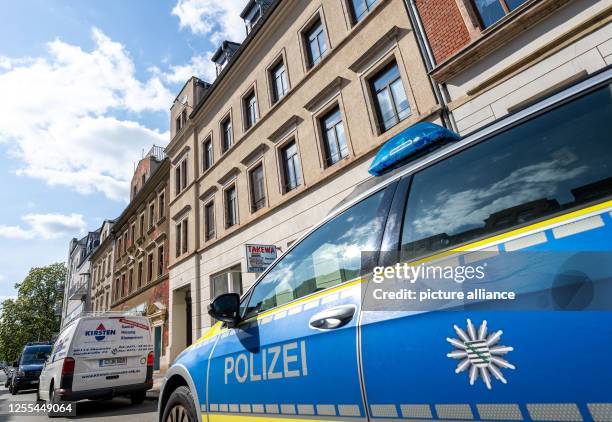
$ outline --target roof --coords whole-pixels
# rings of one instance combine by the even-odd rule
[[[240,14],[241,19],[245,19],[249,12],[253,7],[256,3],[258,3],[264,7],[269,6],[272,2],[272,0],[249,0]]]
[[[252,8],[255,5],[256,1],[254,0],[249,0],[240,14],[241,19],[245,19],[248,13]]]
[[[234,52],[238,50],[242,44],[234,42],[225,40],[224,40],[216,51],[211,58],[212,61],[215,62],[220,58],[223,53],[229,50],[230,52]],[[233,54],[229,55],[232,56]]]
[[[202,98],[195,106],[189,117],[193,117],[205,103],[208,98],[215,90],[237,59],[252,41],[272,13],[281,2],[278,0],[271,0],[270,6],[264,12],[261,18],[247,36],[240,46],[235,52],[227,66],[223,69]]]

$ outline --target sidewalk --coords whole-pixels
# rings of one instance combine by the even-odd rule
[[[146,394],[146,398],[149,400],[158,400],[161,386],[165,374],[159,373],[153,375],[153,385],[152,389],[148,390]]]

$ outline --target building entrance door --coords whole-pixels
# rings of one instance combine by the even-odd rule
[[[154,370],[156,371],[160,369],[161,343],[162,345],[162,326],[155,326],[154,329]]]

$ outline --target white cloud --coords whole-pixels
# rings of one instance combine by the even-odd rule
[[[80,235],[84,233],[86,228],[86,224],[81,214],[72,213],[68,215],[58,214],[25,214],[22,219],[28,227],[0,225],[0,237],[15,239],[32,239],[36,238],[51,239],[61,237],[65,235]]]
[[[137,79],[134,63],[122,44],[113,41],[102,32],[94,28],[91,33],[96,46],[90,51],[84,51],[80,47],[57,40],[47,43],[48,57],[30,58],[0,58],[0,142],[9,144],[11,153],[19,162],[18,174],[39,178],[51,185],[65,185],[82,193],[101,192],[111,199],[124,199],[128,196],[134,161],[153,144],[165,145],[170,135],[146,127],[140,123],[113,117],[116,112],[167,111],[174,95],[164,86],[161,75],[153,74],[145,81]],[[14,235],[19,235],[19,229],[4,227]]]
[[[216,71],[215,66],[211,59],[213,52],[208,52],[202,55],[197,55],[192,57],[189,63],[182,65],[176,65],[170,66],[169,72],[165,73],[164,76],[165,80],[172,83],[185,83],[191,76],[195,76],[207,81],[213,81],[216,77]]]
[[[245,28],[243,20],[239,16],[241,12],[246,4],[246,0],[179,0],[171,13],[179,18],[180,29],[187,28],[193,33],[208,36],[213,44],[217,44],[223,40],[228,40],[238,42],[242,41],[245,36]]]

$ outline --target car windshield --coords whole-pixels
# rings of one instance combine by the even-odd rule
[[[21,365],[41,364],[45,362],[46,359],[50,352],[50,348],[35,348],[37,349],[25,350],[21,359]]]

